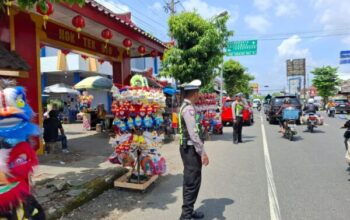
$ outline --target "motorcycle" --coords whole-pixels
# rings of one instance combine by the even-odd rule
[[[318,127],[316,126],[317,124],[317,117],[316,115],[312,113],[308,113],[307,116],[307,128],[310,133],[313,133],[315,127]]]
[[[289,120],[285,122],[285,131],[283,135],[286,138],[291,141],[293,141],[294,137],[297,133],[296,128],[296,120]]]
[[[300,111],[299,110],[292,107],[290,107],[285,109],[284,109],[282,113],[282,118],[284,122],[283,124],[285,132],[284,131],[283,136],[291,141],[293,141],[294,137],[297,133],[296,129],[297,125],[297,120],[298,120],[300,115]]]
[[[346,150],[345,157],[346,161],[350,167],[350,120],[346,122],[343,127],[340,128],[347,129],[344,134],[344,136],[343,134],[345,140],[344,142]]]
[[[262,104],[258,104],[257,108],[258,112],[260,112],[262,108],[261,105]]]
[[[335,113],[336,113],[335,107],[330,107],[328,110],[328,116],[331,117],[335,117]]]

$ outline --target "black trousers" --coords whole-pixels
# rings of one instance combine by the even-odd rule
[[[183,191],[183,201],[181,218],[187,219],[191,219],[192,214],[194,210],[194,205],[197,199],[201,184],[201,179],[202,161],[200,156],[195,150],[194,146],[188,146],[185,148],[180,146],[180,152],[184,167]]]
[[[236,117],[236,121],[237,122],[233,123],[233,141],[236,142],[241,142],[242,140],[242,134],[243,122],[243,118],[241,117]]]

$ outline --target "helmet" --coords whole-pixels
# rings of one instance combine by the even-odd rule
[[[284,99],[284,104],[290,104],[291,103],[290,98],[288,98],[288,97]]]
[[[308,98],[308,104],[314,104],[314,99],[310,98],[309,100]]]

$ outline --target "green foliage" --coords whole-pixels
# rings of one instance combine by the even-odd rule
[[[16,0],[17,4],[23,9],[31,9],[38,3],[41,9],[45,12],[46,12],[48,8],[47,9],[46,1],[44,0]],[[85,3],[85,0],[49,0],[49,1],[54,3],[58,3],[63,2],[71,4],[69,5],[77,4],[82,7]],[[0,0],[0,8],[3,10],[7,9],[6,8],[5,4],[6,0]]]
[[[215,71],[222,61],[224,55],[223,50],[227,43],[228,39],[233,33],[227,30],[226,23],[229,17],[227,15],[222,17],[216,18],[210,21],[205,20],[197,12],[184,12],[170,17],[169,21],[168,21],[170,34],[176,41],[176,45],[167,51],[164,56],[162,74],[164,76],[171,76],[178,80],[182,83],[189,82],[195,79],[200,79],[206,90],[212,90],[214,85],[212,82],[216,76]]]
[[[225,90],[227,91],[228,95],[232,96],[233,95],[239,92],[241,92],[248,96],[252,93],[252,90],[250,86],[249,87],[249,82],[255,79],[254,76],[250,75],[251,74],[246,73],[246,68],[242,66],[239,62],[238,62],[231,59],[224,63],[223,72]]]
[[[315,68],[311,73],[315,75],[312,81],[313,84],[316,88],[320,96],[323,97],[327,103],[328,97],[335,95],[337,91],[336,87],[340,85],[340,80],[337,74],[337,68],[334,68],[330,66],[325,66],[327,67]]]

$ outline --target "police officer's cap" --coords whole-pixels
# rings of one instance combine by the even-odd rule
[[[243,93],[238,93],[234,96],[237,97],[243,97]]]
[[[192,82],[184,84],[183,87],[184,90],[186,91],[195,90],[199,90],[199,88],[201,85],[201,81],[199,80],[193,80]]]

